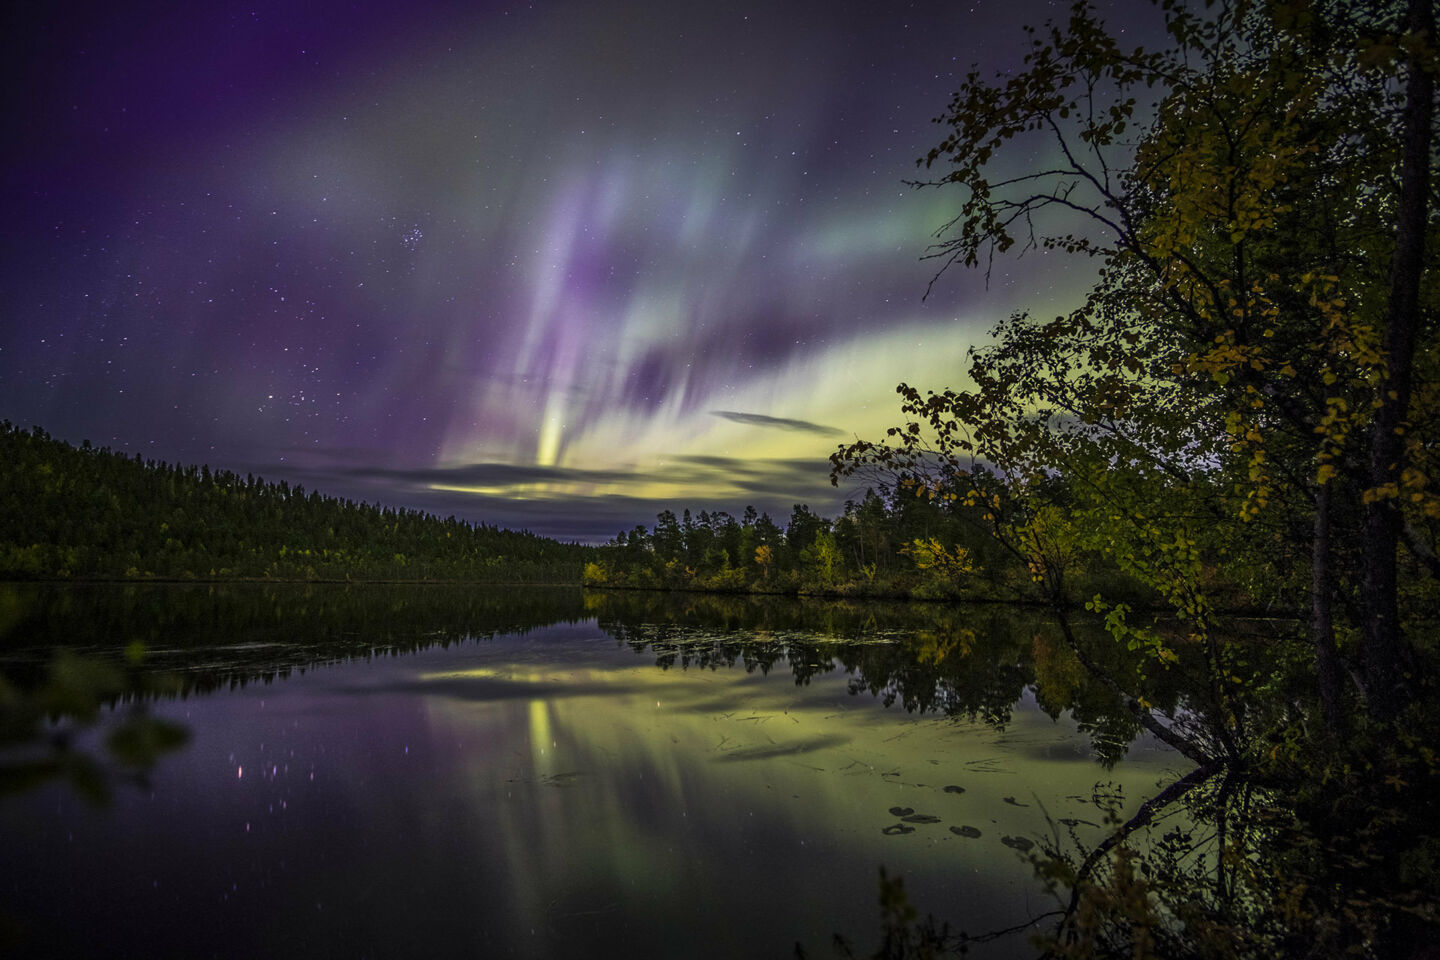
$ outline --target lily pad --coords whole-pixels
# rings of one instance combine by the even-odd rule
[[[1022,837],[1016,837],[1006,836],[1001,838],[1002,844],[1017,850],[1024,852],[1031,850],[1035,844],[1030,839]]]
[[[941,822],[940,818],[932,815],[920,814],[913,814],[902,818],[906,823],[931,824]]]
[[[889,812],[892,816],[903,817],[911,815],[915,812],[913,808],[896,806],[889,808]]]
[[[945,793],[959,794],[963,794],[966,789],[960,786],[951,784],[952,785],[946,785],[943,789]]]
[[[1008,796],[1003,798],[1004,802],[1019,807],[1028,807],[1028,804],[1018,802],[1013,796]]]
[[[915,832],[915,828],[907,826],[901,823],[897,823],[882,829],[882,833],[888,836],[902,835]]]
[[[949,828],[950,832],[958,836],[969,838],[979,838],[982,834],[980,830],[972,826],[966,825],[962,826],[952,826]]]

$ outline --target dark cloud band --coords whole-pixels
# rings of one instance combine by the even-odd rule
[[[839,429],[808,421],[775,417],[759,414],[720,410],[712,410],[713,415],[735,422],[750,425],[813,433],[824,436],[836,436],[844,433]]]

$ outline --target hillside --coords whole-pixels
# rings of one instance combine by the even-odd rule
[[[150,461],[83,444],[79,448],[53,438],[38,428],[28,431],[0,421],[0,578],[246,579],[307,580],[438,580],[579,582],[580,571],[592,548],[562,543],[528,533],[326,496],[300,487],[222,471]]]

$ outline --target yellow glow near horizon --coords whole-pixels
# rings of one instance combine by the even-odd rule
[[[493,440],[456,435],[446,446],[441,466],[483,463],[560,468],[575,471],[575,478],[538,479],[530,475],[509,484],[432,484],[431,489],[508,498],[537,500],[618,495],[646,499],[725,499],[746,497],[746,489],[719,469],[700,469],[704,457],[744,462],[758,476],[798,460],[814,460],[817,483],[825,480],[823,462],[839,443],[855,437],[877,437],[899,420],[894,388],[901,381],[935,389],[962,384],[964,358],[978,324],[935,327],[917,322],[827,346],[778,368],[757,371],[706,405],[682,412],[680,402],[668,401],[643,412],[619,403],[616,382],[577,373],[574,382],[548,385],[534,434],[533,460],[524,446],[497,447]],[[715,408],[832,428],[833,433],[741,422],[715,415]],[[500,394],[489,388],[476,401],[486,405],[502,403]]]
[[[1018,704],[1006,727],[884,708],[869,697],[852,698],[840,672],[799,688],[785,675],[759,678],[742,670],[661,670],[637,657],[632,665],[537,671],[529,664],[424,675],[434,679],[502,678],[535,685],[534,696],[487,701],[441,695],[426,698],[426,721],[437,742],[486,744],[465,754],[452,774],[474,797],[466,806],[496,810],[495,819],[473,818],[457,832],[447,820],[443,841],[458,850],[495,851],[506,859],[497,865],[526,916],[547,915],[555,876],[573,876],[584,889],[622,886],[642,897],[694,868],[686,859],[694,850],[655,826],[653,810],[690,822],[697,831],[740,837],[763,821],[767,838],[782,837],[822,852],[843,845],[857,864],[885,863],[904,870],[911,888],[936,893],[949,889],[956,871],[984,862],[987,890],[1028,890],[1033,868],[1003,838],[1048,836],[1056,815],[1089,818],[1075,829],[1096,841],[1105,834],[1089,798],[1098,780],[1122,784],[1132,810],[1178,762],[1175,754],[1154,744],[1138,744],[1121,766],[1107,771],[1090,759],[1072,721],[1054,722],[1031,702]],[[896,804],[938,818],[900,841],[881,830],[897,820]],[[978,827],[976,835],[957,834],[951,827]]]

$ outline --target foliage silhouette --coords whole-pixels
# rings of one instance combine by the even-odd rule
[[[77,448],[51,438],[39,428],[26,432],[4,421],[0,433],[0,578],[35,578],[361,580],[463,580],[489,582],[576,583],[591,549],[530,534],[325,496],[287,484],[202,467],[182,467],[125,456],[85,444]]]

